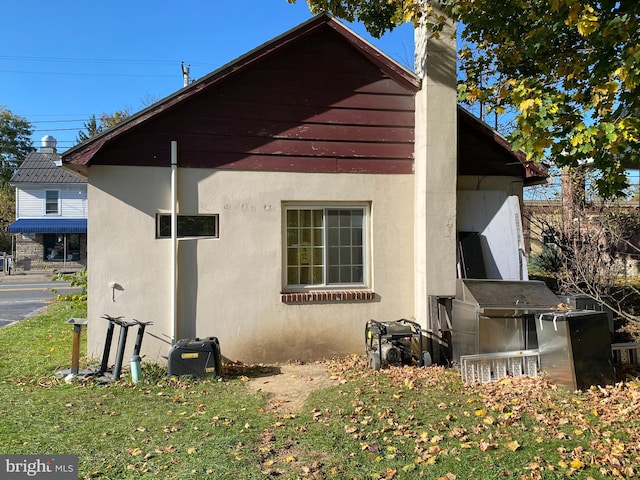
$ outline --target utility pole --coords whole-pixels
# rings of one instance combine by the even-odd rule
[[[190,75],[190,65],[185,66],[183,61],[182,63],[181,61],[181,66],[183,78],[183,85],[184,87],[188,86],[191,82]]]

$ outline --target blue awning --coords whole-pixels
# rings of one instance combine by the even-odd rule
[[[7,233],[68,233],[87,233],[87,219],[50,218],[45,219],[20,219],[7,226]]]

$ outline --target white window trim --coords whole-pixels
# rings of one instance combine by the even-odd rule
[[[282,282],[284,292],[330,291],[361,290],[369,290],[372,286],[371,268],[373,259],[372,250],[372,233],[371,206],[370,202],[284,202],[282,206]],[[330,210],[339,209],[363,209],[363,253],[364,257],[363,268],[363,283],[331,284],[312,284],[306,285],[288,284],[287,235],[287,210],[305,210],[314,209]],[[326,279],[326,249],[325,251],[325,281]]]
[[[61,209],[61,197],[60,190],[52,189],[46,189],[44,195],[43,214],[46,216],[59,216],[62,214]],[[57,210],[55,213],[51,213],[47,212],[48,198],[48,192],[55,192],[57,195]]]

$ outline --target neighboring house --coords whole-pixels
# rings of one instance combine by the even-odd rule
[[[114,127],[64,153],[63,167],[87,177],[89,200],[89,301],[88,356],[96,359],[102,354],[107,324],[103,314],[151,322],[142,352],[150,360],[166,359],[171,344],[181,338],[218,336],[224,358],[246,362],[305,360],[364,352],[364,325],[371,318],[382,321],[411,318],[421,323],[434,338],[440,336],[440,307],[447,308],[456,292],[456,277],[469,275],[459,265],[457,231],[473,236],[486,256],[485,275],[493,278],[526,279],[519,211],[524,186],[544,180],[547,172],[527,163],[494,131],[455,104],[455,47],[444,33],[420,63],[424,78],[403,68],[328,15],[322,14],[134,115]]]
[[[30,153],[10,180],[10,184],[16,188],[16,220],[6,230],[15,237],[13,269],[15,273],[42,271],[72,271],[82,269],[86,264],[87,203],[86,179],[58,167],[61,163],[60,156],[57,152],[55,138],[46,135],[42,140],[40,151]]]
[[[577,217],[569,216],[566,208],[560,200],[525,200],[523,207],[523,228],[525,239],[527,258],[540,254],[546,246],[552,246],[568,241],[563,235],[573,235],[576,242],[590,241],[596,236],[599,240],[600,249],[605,252],[610,252],[610,246],[615,252],[615,257],[624,267],[623,271],[627,276],[636,277],[640,275],[640,232],[632,230],[624,233],[625,241],[621,241],[607,233],[607,225],[601,221],[603,213],[602,207],[587,204]],[[605,204],[605,211],[610,214],[616,212],[623,216],[632,215],[638,216],[640,212],[638,202],[634,200],[610,202]],[[572,230],[568,231],[568,225]]]

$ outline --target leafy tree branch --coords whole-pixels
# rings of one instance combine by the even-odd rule
[[[411,0],[307,0],[312,12],[326,11],[348,21],[360,20],[372,35],[377,37],[405,22],[427,25],[437,37],[447,16],[458,22],[463,45],[459,53],[460,101],[471,103],[481,101],[500,112],[507,108],[515,110],[515,125],[508,137],[515,149],[522,149],[532,161],[552,161],[560,167],[574,167],[588,162],[598,172],[597,187],[602,197],[609,198],[621,195],[628,186],[625,171],[629,166],[640,166],[640,2],[604,0],[590,2],[582,0],[445,0],[438,1]]]

